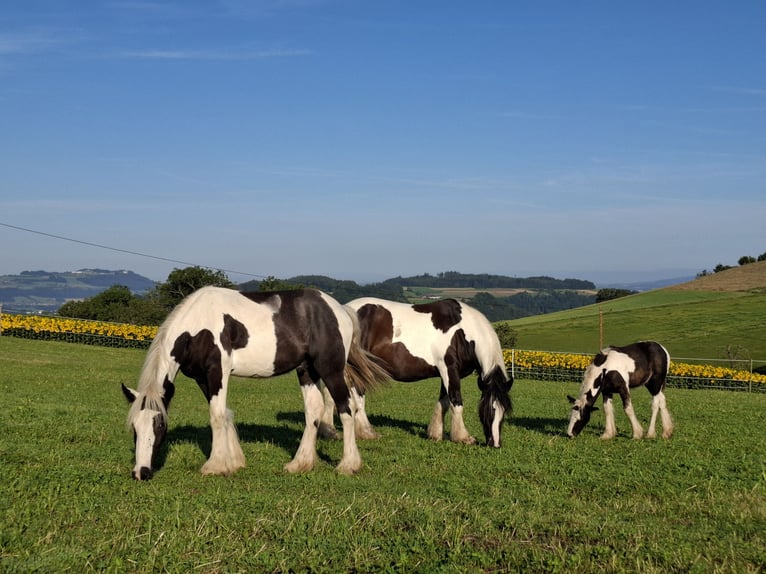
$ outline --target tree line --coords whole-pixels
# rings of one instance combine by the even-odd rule
[[[739,258],[738,265],[742,266],[758,262],[766,261],[766,251],[757,257],[746,255]],[[713,269],[712,273],[716,273],[734,268],[734,266],[726,265],[720,263]],[[696,275],[698,278],[712,274],[706,269]]]
[[[535,277],[527,280],[487,275],[464,275],[449,271],[434,277],[427,274],[411,278],[398,277],[377,283],[361,285],[349,280],[337,280],[325,276],[309,275],[297,276],[286,280],[269,277],[236,285],[222,272],[196,266],[172,271],[165,282],[160,283],[144,295],[136,295],[127,286],[115,285],[92,297],[79,301],[69,301],[58,309],[59,316],[145,325],[158,325],[183,298],[203,286],[214,285],[244,291],[272,291],[311,287],[327,292],[342,303],[361,297],[369,296],[407,303],[406,287],[425,285],[429,277],[433,280],[429,286],[470,286],[474,288],[520,287],[531,290],[504,297],[498,297],[486,292],[480,292],[468,302],[485,314],[493,322],[578,307],[595,302],[595,296],[581,293],[574,289],[594,289],[592,282],[568,279],[561,280],[545,277]],[[487,285],[480,281],[487,277]]]

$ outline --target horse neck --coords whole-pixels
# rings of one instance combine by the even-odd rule
[[[579,393],[579,398],[590,406],[592,406],[601,391],[601,386],[597,387],[595,385],[596,380],[603,374],[601,368],[591,365],[586,369]]]
[[[166,380],[173,381],[178,371],[179,365],[172,360],[164,343],[164,332],[159,332],[148,349],[141,373],[137,390],[138,396],[133,403],[129,412],[129,420],[133,419],[143,409],[149,409],[157,411],[167,417],[167,411],[163,398],[165,391],[164,384]]]

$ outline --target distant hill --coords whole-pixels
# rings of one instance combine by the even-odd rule
[[[687,290],[718,291],[743,291],[766,290],[766,260],[736,267],[699,277],[691,281],[676,285],[670,289]]]
[[[763,318],[766,314],[766,262],[757,262],[700,277],[682,284],[628,296],[606,302],[543,315],[537,315],[509,321],[508,325],[518,332],[518,345],[522,348],[545,350],[594,353],[603,344],[625,344],[643,339],[658,340],[666,346],[674,357],[691,357],[719,359],[751,359],[757,361],[753,366],[762,367],[766,362],[766,339],[763,335]],[[603,342],[600,336],[603,324]]]
[[[8,275],[0,276],[0,302],[5,312],[55,312],[61,305],[70,300],[80,300],[94,296],[114,285],[122,285],[127,287],[136,295],[144,294],[155,286],[155,282],[134,272],[125,270],[82,269],[77,271],[58,272],[38,271],[24,271],[18,275]]]
[[[453,297],[467,302],[485,314],[490,321],[498,321],[574,308],[594,302],[596,297],[596,288],[592,282],[578,279],[557,279],[545,276],[539,276],[524,278],[485,274],[465,274],[453,271],[433,275],[429,274],[407,277],[396,277],[377,283],[360,285],[351,280],[337,280],[326,276],[308,275],[297,276],[284,280],[288,284],[318,288],[330,294],[342,303],[361,297],[371,296],[396,301],[417,303],[440,298]],[[238,286],[241,291],[254,291],[259,289],[260,281],[250,281]]]
[[[288,284],[315,287],[331,294],[342,303],[364,296],[374,296],[390,300],[417,302],[443,297],[455,297],[469,302],[487,315],[491,322],[574,308],[591,303],[595,300],[595,286],[592,282],[578,279],[558,279],[542,276],[524,278],[485,274],[466,274],[450,271],[433,275],[427,274],[410,277],[396,277],[377,283],[361,285],[349,280],[340,280],[318,275],[303,275],[284,280]],[[5,311],[22,313],[55,312],[67,301],[90,298],[115,285],[127,286],[135,295],[142,295],[155,286],[154,282],[131,271],[113,271],[101,269],[82,269],[70,272],[25,271],[18,275],[0,276],[0,301]],[[242,292],[259,290],[260,281],[250,281],[237,286]]]

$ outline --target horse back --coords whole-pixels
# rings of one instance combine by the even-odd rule
[[[642,341],[621,347],[610,347],[610,350],[616,351],[629,357],[635,362],[635,369],[630,373],[629,386],[634,387],[645,385],[652,395],[662,390],[666,383],[670,360],[668,351],[659,343],[652,341]]]

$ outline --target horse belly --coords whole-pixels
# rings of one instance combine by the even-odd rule
[[[399,343],[395,343],[382,349],[373,350],[373,354],[385,361],[387,370],[393,379],[404,382],[411,382],[434,377],[439,376],[437,368],[422,358],[413,356],[403,344]]]
[[[240,350],[232,352],[231,363],[231,374],[236,376],[256,378],[269,377],[277,374],[275,367],[275,352],[260,347],[253,350]]]

